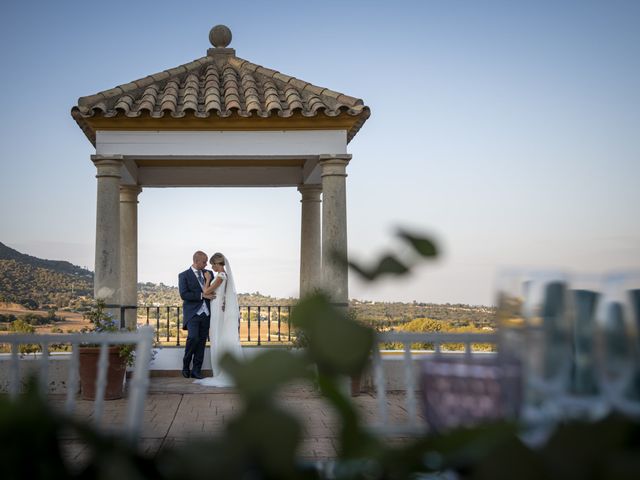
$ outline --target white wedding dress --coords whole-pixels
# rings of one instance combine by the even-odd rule
[[[214,279],[222,277],[222,282],[215,291],[216,297],[210,303],[211,316],[209,337],[210,341],[210,352],[213,375],[193,382],[204,386],[225,387],[235,386],[233,380],[227,373],[222,371],[219,365],[219,361],[225,353],[229,353],[238,359],[242,359],[242,350],[240,345],[238,328],[240,314],[235,284],[229,263],[225,256],[225,272],[216,273]]]

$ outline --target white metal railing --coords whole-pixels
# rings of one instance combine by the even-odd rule
[[[99,427],[101,423],[104,406],[107,381],[108,349],[110,345],[135,344],[135,363],[132,377],[129,381],[128,394],[127,416],[124,427],[126,436],[134,443],[141,432],[144,408],[144,404],[149,382],[149,367],[154,334],[153,327],[140,327],[136,332],[64,334],[13,334],[0,336],[0,344],[9,344],[11,348],[9,382],[9,393],[11,398],[17,399],[20,389],[20,364],[19,345],[32,344],[40,345],[42,350],[38,360],[38,379],[42,395],[46,394],[49,374],[50,345],[71,344],[71,356],[66,387],[65,413],[72,414],[76,407],[76,399],[79,383],[79,346],[86,344],[100,345],[93,416],[94,421]]]
[[[373,380],[377,402],[378,421],[370,427],[375,431],[383,434],[398,435],[412,435],[424,433],[427,429],[427,424],[419,418],[416,397],[416,381],[417,373],[414,367],[414,359],[411,345],[417,343],[424,343],[433,344],[434,348],[432,355],[441,356],[443,344],[464,344],[464,359],[470,360],[473,354],[472,344],[497,344],[498,338],[496,333],[472,333],[464,334],[442,333],[416,333],[394,332],[383,332],[377,334],[372,354]],[[403,345],[402,367],[405,394],[406,422],[402,423],[394,423],[390,420],[387,399],[385,374],[382,362],[381,345],[385,343],[399,343]]]

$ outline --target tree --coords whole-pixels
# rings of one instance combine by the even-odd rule
[[[22,299],[20,303],[27,308],[31,310],[33,310],[38,309],[39,305],[37,301],[36,301],[31,298],[25,298],[27,299]]]

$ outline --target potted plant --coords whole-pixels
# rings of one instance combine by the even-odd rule
[[[108,358],[107,381],[104,400],[112,400],[122,398],[127,365],[132,367],[135,356],[134,345],[129,344],[108,347]],[[84,344],[79,347],[79,373],[82,399],[91,400],[95,399],[100,346],[93,344]],[[98,299],[95,304],[83,317],[92,322],[92,327],[84,327],[81,332],[120,332],[119,323],[110,313],[105,311],[105,304],[103,300]]]

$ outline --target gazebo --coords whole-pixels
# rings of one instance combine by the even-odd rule
[[[347,266],[333,253],[347,258],[346,167],[351,159],[347,146],[371,113],[362,100],[333,91],[255,64],[236,56],[235,50],[229,47],[232,36],[227,26],[219,25],[210,30],[211,45],[205,57],[80,99],[70,113],[96,150],[91,159],[97,170],[97,202],[94,294],[114,309],[135,306],[137,301],[137,198],[144,187],[296,187],[301,195],[300,296],[322,286],[337,304],[346,306],[348,302]],[[127,326],[135,326],[135,312],[131,310],[126,319]]]

